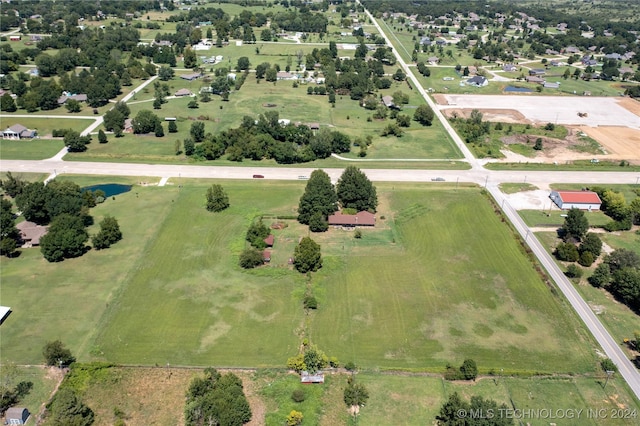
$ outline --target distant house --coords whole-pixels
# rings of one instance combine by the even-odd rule
[[[517,71],[518,67],[515,65],[511,64],[507,64],[503,66],[503,71],[510,72],[512,72]]]
[[[277,80],[296,80],[297,78],[297,76],[296,75],[286,71],[278,71],[277,74]]]
[[[524,79],[529,83],[531,83],[544,84],[545,80],[542,78],[538,76],[528,76]]]
[[[188,96],[192,96],[193,94],[189,89],[183,88],[175,92],[174,96],[179,97]]]
[[[5,139],[15,140],[26,139],[31,139],[37,136],[37,131],[28,129],[26,127],[19,124],[15,124],[2,132],[2,138]]]
[[[180,78],[190,81],[192,81],[202,77],[202,73],[193,73],[189,74],[186,74],[180,75]]]
[[[36,224],[36,223],[28,221],[24,221],[17,224],[16,227],[20,233],[20,237],[23,243],[23,247],[32,247],[39,246],[42,237],[47,234],[48,227]]]
[[[269,234],[264,240],[265,243],[267,247],[273,247],[275,238],[273,234]]]
[[[393,101],[393,97],[388,95],[384,96],[383,96],[381,100],[384,105],[389,108],[394,108],[395,106],[394,102]]]
[[[339,212],[329,216],[328,219],[329,225],[336,226],[354,227],[357,226],[375,226],[375,215],[369,212],[365,211],[361,211],[354,215],[345,215]]]
[[[305,371],[303,371],[301,375],[301,383],[306,384],[323,384],[324,382],[324,374],[319,372],[315,374],[311,374]]]
[[[63,93],[58,99],[58,104],[61,105],[65,104],[69,99],[75,100],[79,102],[86,102],[87,100],[87,95],[85,94],[74,94],[76,95],[69,94],[65,94]]]
[[[565,210],[573,208],[577,208],[581,210],[599,210],[601,205],[601,201],[597,193],[590,191],[552,191],[549,197],[560,209]]]
[[[11,425],[21,425],[26,423],[30,416],[28,409],[24,407],[10,407],[5,413],[6,424]]]
[[[529,71],[529,75],[532,76],[539,76],[547,74],[545,69],[530,69]]]
[[[439,63],[439,58],[435,56],[431,57],[430,56],[427,60],[429,63],[434,64],[434,65]]]
[[[548,88],[557,89],[560,87],[560,83],[556,82],[547,82],[545,81],[543,85],[543,87]]]
[[[488,85],[488,81],[486,77],[482,76],[477,76],[477,75],[473,77],[466,80],[466,84],[469,85],[477,87],[483,87]]]

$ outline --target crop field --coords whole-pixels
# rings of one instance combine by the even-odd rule
[[[282,366],[288,356],[296,354],[302,334],[309,337],[330,355],[368,367],[440,371],[447,362],[459,362],[468,355],[476,359],[481,369],[502,368],[506,371],[589,372],[595,368],[591,341],[568,310],[541,281],[511,235],[476,189],[433,190],[421,185],[380,185],[379,230],[364,230],[364,238],[356,242],[351,234],[337,229],[315,236],[324,249],[325,265],[311,280],[321,308],[306,318],[301,304],[305,278],[285,265],[298,238],[308,232],[291,220],[291,227],[276,232],[275,265],[245,272],[236,265],[247,227],[256,215],[292,216],[304,186],[299,182],[266,182],[249,186],[243,182],[223,182],[231,200],[231,207],[221,214],[209,214],[203,207],[207,181],[185,181],[179,186],[140,186],[92,209],[97,224],[104,214],[111,214],[120,221],[125,239],[106,251],[90,251],[82,257],[53,265],[43,260],[38,250],[25,250],[20,257],[2,262],[3,303],[15,308],[8,327],[3,327],[2,352],[21,362],[38,363],[44,341],[59,337],[83,360],[105,360],[119,363],[260,366]],[[73,178],[84,184],[105,182],[104,178]],[[142,177],[112,181],[144,182],[155,183]]]

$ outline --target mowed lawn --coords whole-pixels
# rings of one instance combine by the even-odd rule
[[[398,236],[396,244],[351,251],[316,283],[326,299],[311,320],[312,340],[344,362],[351,361],[366,367],[427,369],[441,372],[448,361],[457,366],[466,358],[473,358],[484,371],[495,369],[549,372],[591,371],[595,364],[591,340],[570,310],[540,279],[507,228],[493,212],[487,200],[475,189],[454,192],[431,190],[416,186],[398,188],[385,186],[380,195],[389,198]]]
[[[206,188],[213,182],[184,180],[162,188],[137,186],[92,210],[97,224],[106,213],[118,218],[125,238],[106,251],[91,251],[80,258],[50,265],[37,250],[27,250],[19,258],[2,261],[3,303],[15,309],[3,328],[2,351],[18,363],[41,363],[41,348],[47,340],[61,338],[80,359],[152,365],[283,366],[288,357],[297,354],[303,334],[329,354],[366,368],[397,368],[442,371],[447,361],[459,365],[466,356],[476,360],[482,372],[502,369],[506,372],[590,372],[596,367],[594,345],[568,308],[543,283],[478,189],[460,189],[456,192],[419,185],[379,184],[381,231],[365,231],[356,245],[352,233],[334,229],[312,237],[322,243],[326,266],[310,280],[321,306],[307,318],[301,306],[306,278],[285,265],[298,238],[308,234],[303,227],[275,231],[274,265],[247,272],[237,266],[247,227],[256,215],[293,216],[305,184],[301,182],[221,182],[230,196],[231,208],[219,214],[208,213],[204,207]]]

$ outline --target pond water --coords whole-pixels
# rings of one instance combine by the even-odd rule
[[[504,92],[522,92],[526,93],[529,92],[533,92],[533,90],[529,88],[513,86],[507,86],[506,88],[505,86]]]
[[[107,184],[102,184],[83,187],[81,191],[90,191],[94,192],[97,190],[101,190],[105,193],[105,197],[109,197],[121,194],[130,191],[132,186],[128,185],[120,184],[111,183]]]

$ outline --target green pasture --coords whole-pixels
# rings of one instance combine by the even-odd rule
[[[15,310],[4,326],[0,349],[14,361],[41,363],[41,348],[47,340],[61,338],[81,360],[105,360],[120,363],[190,365],[279,366],[297,352],[302,336],[308,337],[332,356],[370,368],[396,368],[441,371],[447,362],[460,363],[464,357],[473,357],[483,369],[500,368],[516,372],[590,372],[595,366],[592,341],[568,308],[542,282],[512,236],[477,189],[439,190],[423,185],[377,185],[381,202],[376,230],[363,230],[363,238],[356,241],[351,233],[337,229],[313,236],[323,248],[325,266],[310,279],[321,308],[306,318],[301,305],[305,278],[285,265],[299,237],[309,232],[292,220],[288,228],[273,231],[276,236],[273,265],[246,272],[237,267],[237,256],[245,246],[244,233],[255,216],[265,214],[274,217],[292,216],[304,186],[302,182],[224,182],[232,207],[216,215],[204,210],[204,194],[211,181],[170,181],[168,187],[140,186],[140,182],[157,183],[157,179],[73,177],[80,184],[127,181],[136,184],[132,190],[91,210],[96,223],[88,232],[95,233],[102,217],[108,213],[118,219],[125,238],[105,251],[90,251],[81,257],[50,265],[37,249],[23,250],[20,257],[2,262],[3,302]]]
[[[588,371],[594,366],[586,334],[575,335],[576,320],[538,277],[508,230],[494,214],[482,195],[473,190],[465,190],[463,199],[460,193],[428,191],[418,187],[405,187],[390,191],[386,186],[380,192],[390,205],[394,232],[390,244],[360,250],[353,248],[344,251],[350,255],[329,260],[314,282],[323,307],[313,314],[309,328],[312,340],[343,360],[366,366],[439,370],[448,362],[460,363],[464,357],[472,357],[485,368],[525,369],[531,371]],[[573,348],[566,352],[558,349],[561,341],[564,348]]]
[[[365,158],[369,160],[410,158],[415,159],[451,159],[460,158],[461,154],[440,123],[436,120],[432,126],[425,127],[414,121],[401,138],[380,136],[380,132],[386,125],[396,121],[389,118],[385,120],[370,119],[372,112],[365,109],[347,96],[338,96],[335,108],[330,107],[327,96],[308,95],[304,84],[294,89],[292,82],[280,81],[274,84],[263,81],[259,83],[251,73],[240,90],[231,94],[228,102],[222,101],[220,97],[214,95],[209,103],[199,102],[199,109],[190,109],[186,106],[193,98],[188,97],[169,99],[158,111],[152,107],[153,89],[141,91],[129,104],[132,118],[143,109],[151,110],[162,119],[166,117],[176,117],[178,132],[174,134],[168,133],[167,122],[163,123],[166,135],[161,138],[128,134],[120,139],[110,135],[108,144],[91,143],[86,152],[69,154],[66,158],[73,160],[179,162],[189,161],[184,155],[175,156],[175,141],[188,138],[192,120],[199,119],[205,122],[205,132],[217,133],[228,128],[237,127],[245,115],[255,117],[268,111],[277,111],[280,118],[307,124],[317,121],[323,127],[327,126],[346,133],[352,138],[372,136],[372,143]],[[423,102],[419,95],[405,84],[395,82],[391,88],[381,91],[380,95],[390,95],[397,91],[401,91],[409,96],[409,102],[400,113],[412,116],[417,106]],[[168,82],[172,94],[180,88],[187,88],[197,94],[204,83],[199,81],[189,82],[176,78]],[[357,158],[359,148],[354,147],[351,153],[345,153],[346,157]],[[317,162],[327,168],[334,160],[328,159]]]
[[[62,372],[40,366],[16,366],[16,373],[10,386],[12,388],[19,383],[24,381],[32,383],[32,387],[29,393],[19,400],[18,406],[26,407],[33,416],[37,415],[42,405],[47,402],[54,390],[57,384],[57,376],[62,376]],[[5,374],[10,367],[5,364],[3,359],[3,363],[0,366],[0,371],[2,371],[3,385],[6,378]]]
[[[55,140],[39,139],[24,139],[20,140],[0,140],[0,158],[6,160],[13,159],[36,160],[40,160],[52,157],[60,151],[64,146],[62,139]]]
[[[528,226],[537,227],[542,227],[546,226],[553,227],[560,227],[564,222],[566,218],[562,216],[567,214],[567,211],[558,210],[557,206],[549,199],[546,202],[543,210],[519,210],[518,212]],[[585,212],[585,214],[591,227],[601,227],[612,220],[610,218],[600,211]]]

